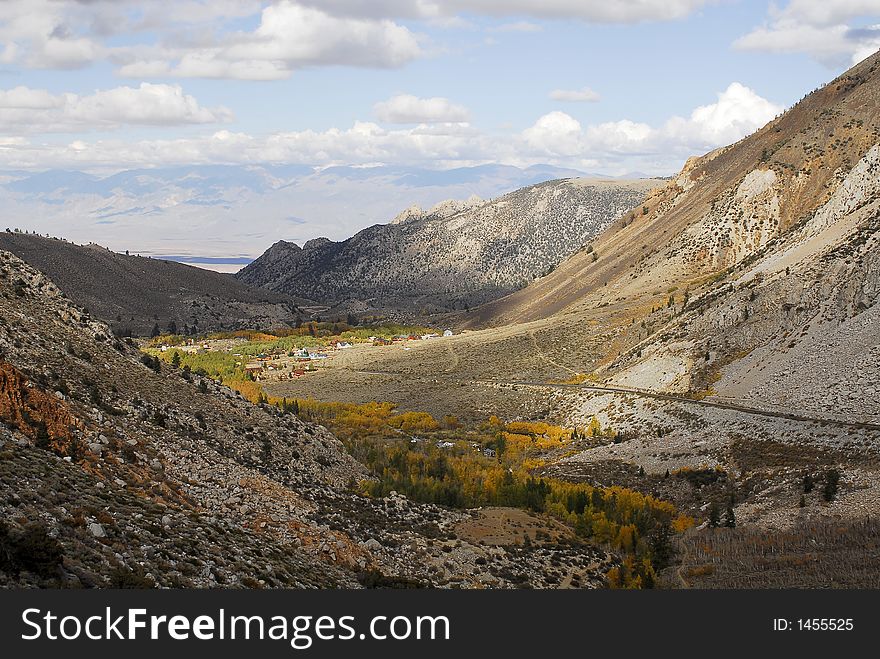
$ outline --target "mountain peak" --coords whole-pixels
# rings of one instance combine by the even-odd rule
[[[303,246],[303,251],[314,250],[325,246],[334,243],[329,238],[325,237],[319,237],[310,240],[306,242]]]
[[[425,212],[418,204],[413,204],[402,211],[389,222],[389,224],[394,225],[401,224],[412,219],[424,217],[423,216]]]

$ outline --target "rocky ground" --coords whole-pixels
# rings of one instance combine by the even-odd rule
[[[598,394],[568,389],[551,393],[573,422],[584,423],[594,417],[622,434],[617,440],[607,440],[555,462],[546,472],[551,475],[606,484],[613,482],[652,492],[702,516],[712,500],[725,503],[733,494],[738,521],[766,528],[784,528],[813,517],[852,518],[875,514],[880,507],[880,431],[822,422],[810,422],[762,416],[680,402],[670,402],[623,394]],[[819,483],[830,468],[840,473],[840,492],[833,502],[823,501],[819,486],[810,493],[803,492],[803,479],[808,473]],[[722,483],[706,488],[704,483],[666,477],[666,471],[687,473],[718,469],[723,475]],[[803,507],[799,498],[806,493]]]

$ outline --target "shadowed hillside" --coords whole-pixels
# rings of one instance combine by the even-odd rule
[[[297,311],[296,300],[286,295],[253,288],[239,282],[231,276],[164,260],[118,254],[97,245],[81,246],[61,240],[29,234],[0,232],[0,249],[8,250],[51,277],[68,297],[105,322],[118,334],[148,335],[156,323],[164,333],[172,321],[181,332],[186,326],[203,331],[244,328],[277,327],[294,323]]]
[[[561,261],[584,246],[614,220],[640,204],[648,190],[662,182],[655,179],[628,181],[564,179],[522,188],[491,201],[445,202],[427,211],[410,207],[389,224],[375,225],[340,243],[321,238],[307,242],[303,248],[281,240],[236,275],[244,283],[309,298],[330,306],[339,305],[360,312],[381,310],[406,317],[467,309],[522,288],[535,278],[550,272]]]

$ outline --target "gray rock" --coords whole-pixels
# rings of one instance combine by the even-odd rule
[[[382,549],[382,545],[375,538],[371,538],[361,543],[364,548],[370,551],[378,551]]]

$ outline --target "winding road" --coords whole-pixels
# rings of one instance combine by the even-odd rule
[[[779,418],[877,431],[880,431],[880,424],[860,421],[849,421],[812,416],[792,412],[767,410],[734,403],[728,403],[715,400],[689,398],[679,395],[662,393],[645,390],[587,384],[563,383],[553,383],[529,381],[511,381],[500,383],[496,381],[484,381],[502,384],[521,386],[583,389],[600,393],[624,394],[661,400],[721,409],[774,418]]]

